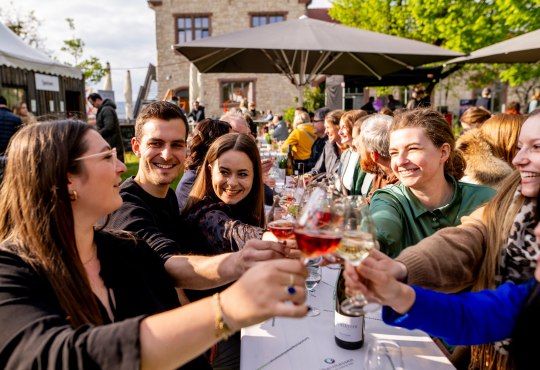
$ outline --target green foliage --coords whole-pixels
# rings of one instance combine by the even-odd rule
[[[540,28],[540,0],[387,0],[335,0],[329,12],[330,16],[345,25],[421,41],[458,51],[467,53],[533,30]],[[478,73],[470,80],[472,87],[485,86],[486,81],[493,82],[497,76],[511,85],[515,86],[540,75],[540,65],[514,65],[469,65],[465,69]]]
[[[23,15],[16,11],[17,7],[10,1],[9,6],[4,7],[0,7],[0,18],[7,27],[22,39],[29,45],[40,50],[44,48],[44,41],[39,30],[41,25],[41,21],[36,16],[33,10],[27,14]]]
[[[306,87],[304,90],[304,100],[303,107],[307,109],[310,112],[314,112],[318,109],[324,106],[325,102],[325,95],[321,91],[319,87],[312,88]]]
[[[310,112],[314,112],[325,105],[325,96],[319,87],[310,88],[306,86],[304,89],[304,101],[302,106]],[[283,117],[285,121],[293,122],[294,118],[294,114],[296,107],[290,107],[285,110]]]
[[[290,107],[285,110],[283,115],[283,119],[287,122],[287,121],[292,123],[294,119],[294,115],[295,109],[297,107]]]
[[[66,18],[66,21],[70,30],[73,34],[71,38],[63,41],[64,46],[61,47],[61,51],[65,52],[73,57],[75,66],[82,70],[86,81],[89,81],[93,83],[97,83],[104,77],[106,70],[98,58],[94,56],[89,56],[88,58],[81,60],[83,56],[85,43],[82,39],[75,36],[75,26],[73,18]]]
[[[96,57],[92,56],[80,62],[80,63],[76,66],[82,70],[86,81],[91,81],[89,82],[97,83],[105,76],[106,70],[99,59]]]
[[[72,38],[68,40],[63,41],[64,46],[61,47],[61,51],[65,52],[73,56],[74,60],[74,64],[77,65],[79,61],[83,54],[85,44],[81,38],[77,38],[73,35]],[[70,31],[75,32],[74,20],[71,18],[66,18]]]

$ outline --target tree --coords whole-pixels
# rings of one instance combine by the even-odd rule
[[[386,0],[335,0],[329,12],[330,16],[345,25],[417,40],[467,53],[533,30],[540,28],[540,0]],[[496,65],[487,67],[483,65],[469,65],[464,68],[473,74],[472,83],[489,78],[491,82],[497,77],[513,86],[519,85],[535,76],[540,76],[540,67],[536,65]]]
[[[76,66],[82,70],[86,80],[95,83],[99,82],[105,75],[106,71],[99,59],[95,56],[91,56],[86,59],[81,60],[84,53],[84,48],[85,44],[83,40],[75,36],[75,29],[74,20],[71,18],[66,18],[70,31],[73,32],[73,36],[69,39],[63,41],[64,46],[61,47],[61,51],[65,52],[72,56],[74,60],[74,64],[67,64]]]
[[[0,17],[4,22],[7,27],[31,46],[38,49],[43,49],[44,45],[44,40],[38,30],[41,25],[41,21],[36,16],[34,10],[25,15],[22,15],[14,10],[18,8],[12,2],[5,8],[0,8]]]

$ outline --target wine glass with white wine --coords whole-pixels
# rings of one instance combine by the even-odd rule
[[[343,232],[341,242],[336,251],[338,255],[347,260],[354,266],[359,266],[362,262],[369,254],[370,250],[374,248],[378,245],[376,241],[376,229],[367,204],[364,198],[360,196],[349,196],[342,198],[343,216]],[[342,302],[341,308],[346,314],[354,316],[360,316],[378,309],[381,305],[376,302],[369,302],[362,293],[358,292],[352,297],[348,298]]]

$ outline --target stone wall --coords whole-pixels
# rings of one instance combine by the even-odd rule
[[[156,23],[157,69],[158,96],[163,97],[168,89],[176,90],[189,88],[189,82],[190,64],[186,58],[176,53],[170,46],[177,43],[176,34],[175,15],[186,14],[208,15],[210,19],[210,35],[214,36],[241,30],[250,27],[250,13],[267,13],[281,12],[285,13],[285,19],[295,19],[306,13],[306,1],[300,0],[245,0],[241,1],[229,0],[156,0],[149,2],[149,6],[155,11]],[[203,74],[201,103],[206,107],[207,116],[213,116],[217,117],[223,113],[220,97],[220,80],[254,80],[254,98],[258,110],[265,110],[270,109],[275,113],[281,113],[285,108],[296,105],[294,99],[297,95],[297,90],[286,77],[276,74],[219,74]]]

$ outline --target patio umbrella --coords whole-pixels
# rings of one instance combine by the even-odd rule
[[[108,91],[112,90],[112,85],[111,70],[109,62],[106,63],[106,69],[105,67],[106,72],[104,77],[105,79],[104,81],[103,90]]]
[[[211,37],[183,44],[173,45],[174,49],[196,65],[201,73],[280,73],[285,75],[300,89],[320,74],[358,75],[373,76],[380,79],[383,75],[407,68],[412,69],[423,64],[446,60],[463,54],[421,42],[308,18],[296,19]]]
[[[540,29],[503,41],[470,53],[470,55],[453,59],[445,64],[457,63],[534,63],[540,61]]]
[[[190,101],[192,102],[197,101],[201,102],[200,96],[199,92],[200,88],[198,77],[199,71],[198,73],[197,69],[194,64],[190,64],[189,75],[189,93]]]
[[[133,109],[132,88],[132,84],[130,72],[131,71],[127,70],[124,85],[124,93],[125,103],[126,119],[129,119],[128,120],[133,118]]]

